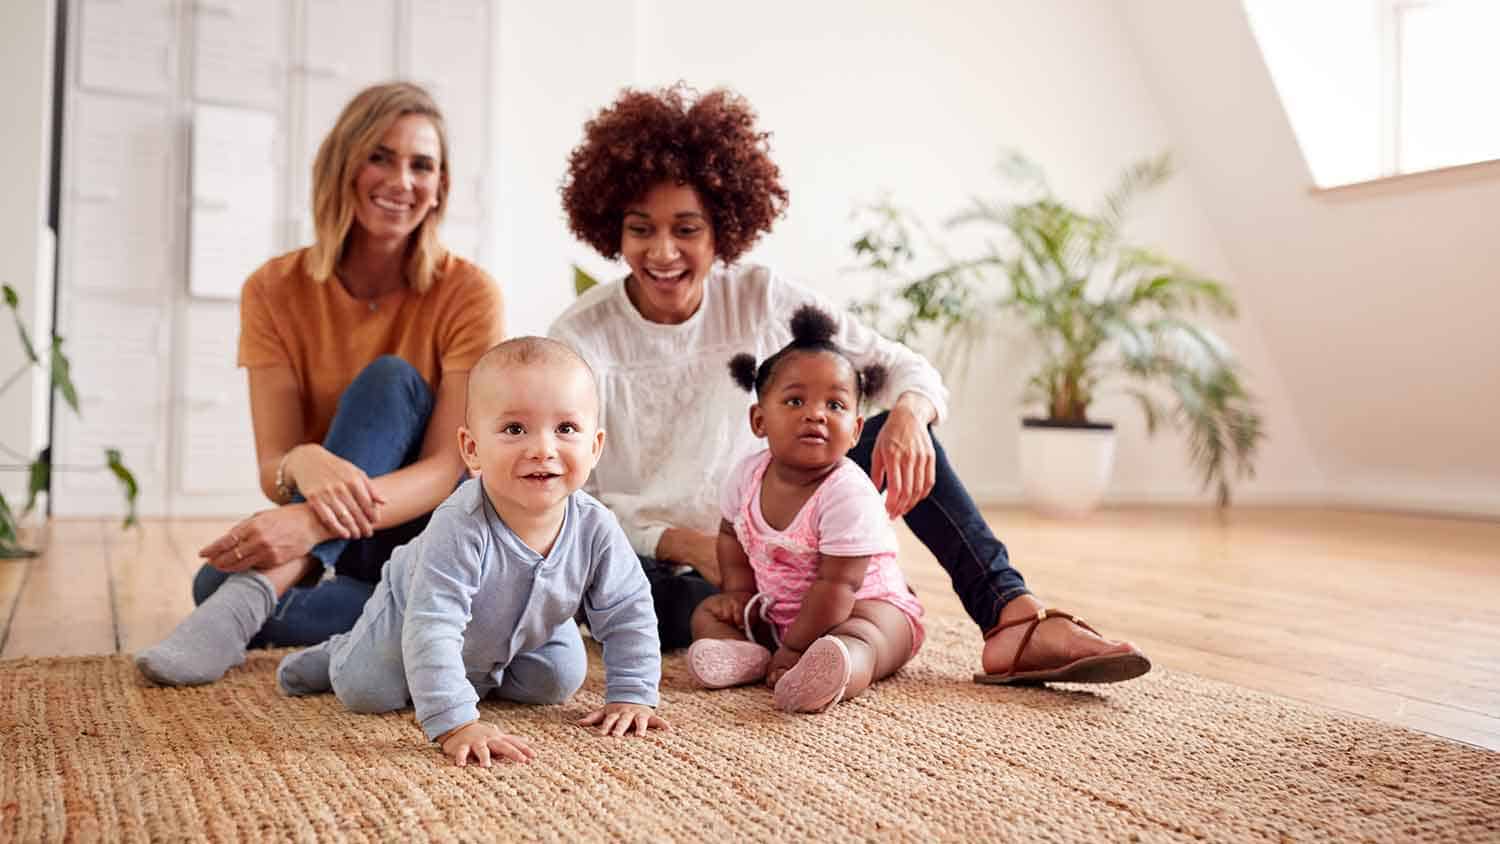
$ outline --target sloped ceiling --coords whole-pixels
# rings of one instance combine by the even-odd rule
[[[1190,0],[1130,0],[1123,14],[1180,153],[1235,272],[1239,293],[1257,313],[1262,334],[1335,497],[1353,503],[1500,515],[1500,211],[1500,164],[1475,168],[1460,178],[1419,178],[1327,194],[1312,193],[1312,182],[1239,2]]]

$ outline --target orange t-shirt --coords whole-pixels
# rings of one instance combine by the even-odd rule
[[[341,394],[366,365],[385,354],[397,355],[415,367],[436,394],[444,371],[467,372],[484,352],[503,339],[503,309],[499,287],[480,267],[451,254],[438,264],[435,284],[423,295],[406,286],[382,296],[372,304],[352,297],[334,277],[323,283],[314,282],[304,270],[304,248],[267,261],[243,285],[240,302],[241,328],[237,365],[244,367],[289,366],[295,374],[302,400],[305,440],[320,443],[329,429]]]

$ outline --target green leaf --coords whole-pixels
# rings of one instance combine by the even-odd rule
[[[1118,183],[1105,197],[1102,218],[1108,229],[1115,230],[1122,224],[1130,205],[1138,194],[1159,186],[1169,179],[1174,171],[1170,153],[1165,152],[1156,156],[1140,160],[1128,167]]]
[[[38,552],[21,546],[19,542],[18,529],[18,522],[3,494],[0,494],[0,559],[8,559],[29,558],[37,556]]]
[[[8,284],[3,286],[3,293],[6,305],[13,311],[13,317],[23,349],[31,363],[39,363],[39,358],[32,343],[31,339],[21,319],[19,308],[19,298],[14,289]]]
[[[0,492],[0,541],[13,541],[17,539],[17,521],[4,495]]]
[[[888,200],[867,210],[866,231],[849,245],[861,270],[873,272],[885,282],[874,298],[859,307],[860,316],[884,317],[883,334],[892,322],[898,337],[942,335],[936,360],[946,372],[945,362],[972,344],[976,333],[997,311],[1009,314],[1030,330],[1035,367],[1026,382],[1025,401],[1057,419],[1085,419],[1091,402],[1106,391],[1127,392],[1140,406],[1150,432],[1169,424],[1185,437],[1190,459],[1208,487],[1216,487],[1221,502],[1228,501],[1228,478],[1249,473],[1255,448],[1261,437],[1260,419],[1237,377],[1232,352],[1207,326],[1190,317],[1206,312],[1233,318],[1235,305],[1227,288],[1124,236],[1124,222],[1138,196],[1167,182],[1174,170],[1168,153],[1145,158],[1126,167],[1095,210],[1084,211],[1053,193],[1037,165],[1014,153],[999,163],[1007,184],[1000,196],[970,197],[944,225],[973,231],[969,255],[954,256],[928,236],[937,265],[912,272],[909,232],[908,222],[916,219]]]
[[[51,465],[50,454],[50,447],[43,449],[30,465],[28,475],[28,496],[26,504],[23,510],[23,514],[29,514],[34,508],[38,493],[49,490]]]
[[[1133,388],[1125,391],[1136,399],[1146,419],[1148,436],[1154,435],[1159,427],[1162,413],[1155,399],[1142,390]]]
[[[573,283],[576,296],[580,296],[588,290],[598,285],[599,282],[582,268],[575,264],[573,267]]]
[[[51,362],[51,380],[53,388],[60,392],[66,402],[73,410],[77,414],[81,415],[76,387],[71,380],[70,371],[70,363],[62,350],[63,338],[59,336],[53,336]]]
[[[137,524],[136,511],[136,503],[138,495],[138,485],[131,471],[124,465],[120,451],[113,448],[106,448],[105,453],[108,468],[120,484],[127,503],[128,512],[122,526],[127,528]]]

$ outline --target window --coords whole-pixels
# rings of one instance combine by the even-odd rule
[[[1500,158],[1500,53],[1493,48],[1500,37],[1500,1],[1474,0],[1439,2],[1391,2],[1396,75],[1394,172],[1401,173]]]
[[[1500,0],[1244,0],[1247,14],[1316,185],[1326,187],[1500,158],[1500,53],[1488,48],[1500,39]]]

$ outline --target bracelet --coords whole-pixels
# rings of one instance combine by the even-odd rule
[[[288,481],[285,472],[286,463],[293,449],[289,449],[279,461],[275,475],[274,488],[278,501],[283,504],[289,502],[297,492],[295,479]]]

